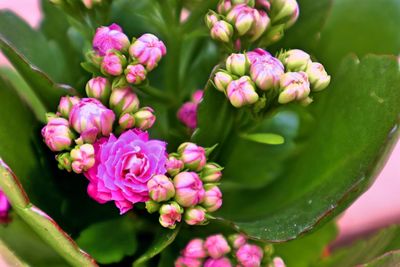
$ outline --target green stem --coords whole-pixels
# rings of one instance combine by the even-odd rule
[[[62,257],[73,266],[79,267],[84,266],[93,267],[98,266],[94,260],[88,254],[81,250],[68,234],[63,231],[56,222],[41,210],[33,205],[30,201],[18,179],[4,161],[0,158],[0,187],[6,195],[16,213],[49,245]]]
[[[138,89],[144,93],[152,97],[156,100],[165,104],[170,104],[174,102],[173,98],[172,98],[167,95],[162,91],[149,85],[142,85],[144,86],[140,86]]]

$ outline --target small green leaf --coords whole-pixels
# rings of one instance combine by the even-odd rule
[[[128,216],[124,216],[119,218],[98,223],[92,225],[83,231],[81,233],[77,240],[76,240],[79,246],[93,256],[99,263],[106,264],[115,263],[121,261],[126,256],[132,255],[136,252],[138,244],[137,241],[134,220]]]
[[[252,134],[240,134],[240,137],[247,140],[263,144],[272,145],[279,145],[284,144],[285,140],[283,136],[277,134],[269,133],[256,133]]]

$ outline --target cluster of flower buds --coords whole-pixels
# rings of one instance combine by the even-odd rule
[[[275,267],[285,267],[285,264],[280,257],[276,257],[272,258],[273,250],[272,245],[267,245],[263,248],[255,244],[250,243],[242,234],[233,234],[226,239],[221,233],[207,237],[205,240],[198,238],[191,240],[183,250],[182,249],[181,255],[175,262],[175,267],[234,267],[258,267],[262,266]]]
[[[188,128],[192,130],[196,128],[197,126],[197,112],[198,106],[201,101],[203,97],[203,90],[197,90],[192,94],[191,101],[185,102],[180,108],[177,113],[177,118]]]
[[[294,101],[299,101],[304,104],[308,104],[313,101],[309,96],[311,91],[320,91],[326,88],[330,82],[330,77],[326,72],[322,64],[311,61],[310,55],[300,50],[291,50],[282,53],[276,58],[263,49],[258,48],[250,52],[238,54],[232,54],[227,58],[224,69],[220,69],[215,75],[213,80],[215,88],[220,91],[225,93],[233,106],[239,108],[248,105],[252,105],[265,102],[265,98],[276,98],[280,104],[285,104]],[[271,102],[276,99],[266,99]]]
[[[231,43],[240,44],[241,41],[248,42],[253,42],[262,38],[270,43],[279,40],[282,36],[282,31],[293,25],[296,21],[299,15],[299,7],[296,0],[220,0],[217,8],[217,12],[211,11],[206,15],[206,23],[210,30],[211,37],[215,40],[225,43]]]
[[[159,220],[160,224],[164,227],[173,229],[183,219],[188,225],[200,225],[205,224],[210,217],[209,213],[218,210],[222,204],[222,194],[218,186],[218,182],[222,176],[222,167],[215,163],[211,162],[207,162],[207,157],[211,152],[213,148],[204,148],[192,143],[182,143],[178,149],[178,153],[169,154],[166,164],[167,175],[155,175],[147,184],[150,200],[146,202],[146,208],[150,214],[158,211],[160,215]]]
[[[9,212],[11,207],[6,195],[4,193],[0,188],[0,224],[4,224],[9,222],[10,221]]]

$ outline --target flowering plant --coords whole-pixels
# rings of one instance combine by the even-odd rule
[[[11,12],[0,12],[0,49],[17,70],[0,69],[0,157],[0,231],[0,252],[11,265],[56,266],[172,266],[181,267],[243,266],[350,266],[370,262],[368,266],[386,266],[389,261],[400,262],[396,251],[373,260],[386,252],[400,248],[397,228],[391,228],[362,245],[331,253],[328,245],[337,235],[333,219],[369,187],[397,136],[400,107],[400,74],[397,57],[366,53],[399,54],[399,41],[386,18],[400,19],[398,4],[393,0],[382,6],[371,0],[363,1],[363,9],[357,7],[357,0],[340,1],[280,0],[136,0],[98,0],[94,1],[42,0],[44,17],[39,30],[32,29]],[[381,38],[379,42],[369,41],[374,29],[366,31],[364,17],[382,26],[376,34]],[[357,19],[350,20],[349,9],[359,13]],[[369,248],[383,240],[387,242],[371,252]]]

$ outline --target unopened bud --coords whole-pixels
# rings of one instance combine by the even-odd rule
[[[135,124],[135,120],[134,116],[130,113],[125,113],[120,116],[118,123],[122,130],[130,129],[134,128]]]
[[[137,96],[132,90],[129,86],[124,88],[117,88],[112,91],[110,98],[110,106],[113,111],[118,115],[125,113],[131,113],[137,111],[139,108],[139,100]]]
[[[172,176],[176,176],[182,169],[183,171],[184,165],[183,161],[180,160],[173,156],[169,156],[166,163],[166,167],[168,174]]]
[[[94,147],[90,144],[83,144],[85,145],[78,146],[72,150],[71,151],[72,169],[75,173],[81,173],[86,171],[92,167],[95,163]]]
[[[149,195],[151,199],[157,202],[163,202],[168,200],[174,196],[175,194],[175,190],[174,185],[171,180],[171,179],[164,175],[154,175],[153,178],[148,181],[147,186],[147,187],[149,191]]]
[[[222,193],[218,187],[216,186],[212,186],[212,187],[207,189],[205,192],[205,194],[202,202],[201,203],[202,206],[209,212],[213,212],[219,209],[222,205]]]
[[[106,75],[117,76],[121,75],[123,72],[123,70],[126,65],[127,61],[124,55],[121,54],[117,52],[109,51],[111,52],[107,52],[107,53],[104,57],[101,64],[101,69],[102,73]]]
[[[140,64],[137,64],[133,65],[128,65],[126,69],[125,70],[125,75],[126,79],[129,83],[137,85],[138,84],[142,83],[146,78],[147,72],[144,66]]]
[[[178,152],[181,156],[181,159],[184,163],[186,168],[190,169],[191,170],[198,171],[202,170],[205,165],[207,160],[206,157],[206,153],[204,148],[193,143],[187,142],[182,144],[178,147]]]
[[[305,71],[310,63],[311,63],[311,59],[309,54],[301,50],[297,49],[293,49],[283,53],[279,56],[279,58],[285,66],[287,71]]]
[[[186,209],[184,216],[184,218],[185,222],[189,225],[200,225],[205,223],[206,221],[206,212],[204,208],[197,206],[195,207]]]
[[[239,79],[231,82],[228,86],[227,91],[227,95],[232,105],[237,108],[244,107],[242,106],[253,104],[257,102],[259,98],[258,94],[255,90],[255,86],[252,80],[248,76],[244,76]]]
[[[221,42],[228,43],[230,42],[233,35],[233,29],[232,25],[225,21],[222,20],[217,22],[212,26],[210,33],[213,39]]]
[[[237,249],[244,245],[247,241],[245,236],[242,234],[233,234],[228,237],[229,242],[235,250],[236,249]]]
[[[41,133],[47,146],[53,151],[60,151],[69,149],[72,144],[73,138],[73,134],[69,127],[68,119],[60,118],[52,118],[42,130]]]
[[[144,107],[142,108],[134,114],[135,120],[135,127],[136,127],[142,130],[146,130],[150,128],[154,125],[156,118],[155,114],[153,109],[149,107]]]
[[[214,78],[214,82],[216,89],[222,92],[225,92],[227,87],[228,87],[229,83],[233,80],[232,76],[228,73],[223,71],[220,71],[216,73]]]
[[[271,0],[271,6],[272,8],[271,13],[273,14],[272,17],[274,24],[285,24],[286,29],[292,26],[297,20],[299,16],[299,6],[296,0]]]
[[[181,206],[186,207],[192,207],[196,205],[202,201],[204,197],[205,192],[204,190],[202,181],[198,177],[197,173],[193,172],[182,172],[174,177],[173,181],[175,189],[175,199]]]
[[[86,86],[86,93],[88,97],[95,98],[99,100],[104,104],[107,104],[111,93],[111,86],[109,82],[106,78],[102,77],[97,77],[90,79]]]
[[[211,29],[214,25],[216,23],[219,21],[218,14],[213,11],[209,11],[206,15],[205,17],[205,21],[208,28]]]
[[[208,237],[205,241],[204,246],[210,257],[216,259],[220,258],[231,251],[231,249],[227,241],[223,235],[219,234],[215,235],[213,235]]]
[[[63,96],[65,97],[61,97],[58,107],[58,111],[64,118],[68,119],[73,106],[78,103],[79,103],[80,100],[79,97],[73,96]]]
[[[204,167],[200,175],[202,181],[206,183],[213,183],[217,182],[221,179],[222,175],[222,172],[223,168],[219,165],[216,163],[207,163]]]
[[[232,10],[233,6],[232,1],[230,0],[220,0],[220,1],[217,8],[219,14],[225,15]]]
[[[228,71],[229,72],[235,75],[239,76],[243,76],[247,74],[249,70],[250,64],[249,60],[245,54],[232,54],[227,58],[226,63],[226,67]]]
[[[311,84],[311,89],[314,91],[319,91],[323,90],[329,85],[331,80],[331,76],[329,76],[325,70],[324,66],[322,64],[315,62],[313,62],[309,64],[307,69],[306,72],[308,76],[309,80]]]
[[[288,72],[281,76],[280,84],[281,90],[278,100],[279,103],[284,104],[288,103],[295,100],[300,101],[308,97],[310,90],[310,84],[308,80],[307,74],[304,72]]]

